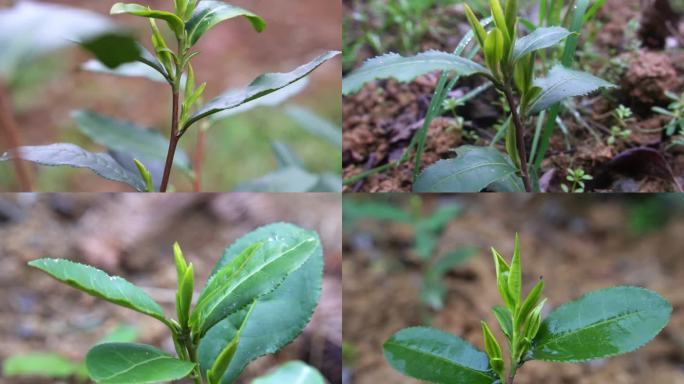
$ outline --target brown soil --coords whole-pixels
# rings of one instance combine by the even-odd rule
[[[549,298],[547,311],[590,290],[616,285],[638,285],[657,291],[673,304],[674,314],[665,330],[646,346],[630,354],[583,364],[530,362],[521,369],[515,383],[584,384],[618,383],[623,384],[684,384],[684,296],[681,283],[684,279],[684,243],[681,239],[684,223],[683,199],[674,196],[665,208],[673,214],[672,219],[656,230],[638,235],[626,228],[632,207],[647,200],[626,197],[607,200],[599,197],[505,196],[480,195],[455,198],[442,197],[426,198],[429,206],[456,200],[466,205],[465,214],[449,223],[438,249],[445,251],[463,246],[477,246],[481,251],[477,256],[450,272],[446,279],[448,291],[445,309],[432,315],[432,326],[455,333],[482,349],[480,319],[496,324],[489,308],[500,303],[491,258],[487,250],[492,245],[510,259],[515,232],[521,233],[524,289],[528,290],[540,276],[545,279],[545,296]],[[382,343],[395,332],[405,327],[423,324],[418,296],[420,273],[415,264],[404,262],[411,259],[412,230],[404,225],[368,221],[345,231],[344,282],[344,339],[350,350],[345,364],[352,384],[396,383],[418,383],[402,376],[389,367],[382,356]],[[408,207],[408,197],[396,197],[397,204]]]
[[[170,196],[134,194],[105,195],[0,195],[0,323],[0,362],[12,354],[32,352],[57,352],[76,360],[82,359],[92,344],[110,330],[123,323],[133,325],[143,331],[139,340],[172,352],[174,348],[167,331],[158,321],[81,293],[26,266],[27,261],[46,256],[62,257],[93,264],[113,274],[118,274],[145,288],[169,313],[173,312],[176,278],[171,253],[171,244],[177,240],[196,269],[198,283],[204,281],[227,245],[255,227],[278,221],[287,221],[319,231],[325,248],[326,270],[321,301],[312,321],[300,338],[277,354],[258,359],[243,374],[242,383],[286,361],[298,359],[306,361],[322,370],[331,383],[339,383],[341,374],[341,215],[339,197],[319,195],[277,196],[262,194],[200,195],[178,195]],[[62,381],[29,379],[25,380],[0,378],[0,383],[56,383]]]

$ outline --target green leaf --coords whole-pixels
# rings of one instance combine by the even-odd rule
[[[103,178],[128,184],[132,187],[141,192],[145,191],[146,187],[145,183],[139,175],[128,170],[122,166],[108,154],[104,153],[91,153],[78,146],[67,143],[58,143],[42,146],[27,146],[14,149],[11,153],[7,152],[0,156],[0,162],[9,160],[14,158],[15,151],[18,151],[21,159],[42,165],[51,166],[70,166],[76,168],[88,168]]]
[[[145,164],[152,162],[165,163],[169,142],[160,132],[149,129],[144,129],[134,124],[104,116],[88,110],[73,111],[72,116],[76,122],[80,131],[95,142],[110,149],[127,153]],[[177,149],[173,165],[186,172],[191,172],[191,165],[189,157],[182,149]]]
[[[400,330],[384,343],[383,349],[385,358],[393,368],[404,374],[418,379],[441,384],[457,384],[461,383],[476,384],[491,384],[497,379],[490,370],[487,356],[465,341],[451,334],[432,328],[417,327]]]
[[[655,292],[637,287],[622,286],[593,291],[576,300],[560,306],[544,320],[534,341],[532,357],[538,360],[568,362],[578,362],[618,355],[633,351],[644,345],[656,336],[668,322],[672,311],[671,305],[663,298]]]
[[[339,54],[339,52],[334,51],[330,51],[288,73],[270,73],[264,74],[258,77],[245,89],[239,92],[230,92],[216,98],[207,103],[204,107],[195,113],[184,125],[183,131],[197,121],[210,115],[238,107],[248,102],[268,95],[292,84],[305,77],[321,65]]]
[[[561,65],[556,65],[551,70],[546,78],[539,78],[534,80],[534,85],[542,88],[542,92],[530,108],[531,113],[538,113],[567,98],[586,95],[601,88],[612,88],[616,87],[615,85],[585,72],[577,71],[569,69]]]
[[[488,187],[494,185],[498,191],[518,192],[525,190],[521,180],[517,175],[517,169],[508,157],[494,148],[486,147],[463,146],[456,149],[457,157],[453,159],[439,161],[425,169],[418,177],[413,187],[413,192],[479,192]]]
[[[260,356],[277,351],[297,337],[308,323],[319,300],[322,279],[323,263],[323,254],[320,242],[314,253],[302,267],[288,276],[283,283],[273,292],[258,299],[241,333],[241,341],[222,382],[226,384],[233,383],[248,363]],[[213,327],[201,341],[198,350],[202,371],[210,369],[217,356],[233,338],[247,313],[246,309],[230,316]],[[255,243],[263,241],[276,235],[285,237],[298,236],[305,230],[290,224],[278,223],[262,227],[244,236],[231,245],[217,264],[212,275],[231,262],[248,247]],[[279,316],[272,316],[275,312]]]
[[[211,115],[211,121],[218,121],[231,116],[246,112],[258,107],[267,106],[277,106],[302,92],[309,85],[309,79],[305,77],[288,86],[271,93],[266,96],[258,98],[243,104],[238,107],[230,109]],[[223,93],[221,97],[225,97],[229,98],[242,94],[243,90],[241,89],[231,89]]]
[[[405,57],[392,53],[367,60],[362,66],[343,79],[343,95],[351,94],[360,90],[365,84],[376,80],[392,78],[402,82],[408,82],[420,76],[435,71],[453,71],[460,75],[465,76],[481,73],[491,75],[486,68],[475,62],[451,53],[436,51],[427,51],[411,57]]]
[[[52,353],[27,353],[29,354],[12,355],[3,362],[3,377],[26,376],[37,376],[51,378],[65,378],[80,374],[81,370],[79,364],[73,362],[58,354]]]
[[[134,38],[127,33],[115,32],[111,32],[80,42],[80,45],[95,56],[102,64],[111,69],[116,68],[121,65],[138,61],[141,56],[140,46]]]
[[[513,327],[512,320],[512,315],[510,311],[507,307],[501,306],[493,306],[492,310],[498,322],[503,333],[510,339],[512,336],[512,331]]]
[[[486,36],[486,32],[484,28],[479,20],[472,10],[469,5],[464,3],[464,7],[467,19],[481,47],[484,47],[485,43]]]
[[[459,204],[450,204],[448,205],[439,207],[430,217],[424,218],[420,220],[430,231],[439,231],[443,230],[446,225],[453,219],[459,215],[463,210]]]
[[[44,258],[31,261],[27,265],[41,270],[58,280],[94,296],[153,317],[166,323],[163,310],[151,297],[141,289],[122,278],[117,276],[111,276],[97,268],[63,259]]]
[[[336,125],[316,114],[309,109],[297,106],[291,106],[286,108],[286,114],[298,123],[300,127],[308,132],[321,138],[337,148],[342,149],[342,130]]]
[[[243,254],[210,278],[202,292],[192,313],[189,322],[194,331],[201,336],[214,325],[228,316],[250,304],[256,299],[276,289],[286,278],[290,274],[298,269],[313,255],[320,244],[315,232],[301,230],[299,233],[286,236],[277,233],[272,237],[256,243]]]
[[[107,32],[112,32],[119,29],[110,19],[91,11],[52,3],[29,1],[13,2],[14,6],[3,7],[0,11],[0,77],[10,80],[22,69],[24,65],[40,57],[70,46],[75,41],[84,41]]]
[[[113,15],[122,14],[129,14],[149,18],[164,20],[177,37],[183,36],[185,24],[184,24],[183,20],[173,13],[159,10],[153,10],[148,7],[139,4],[129,3],[128,4],[119,2],[113,5],[109,13]]]
[[[326,382],[322,375],[314,368],[300,361],[292,361],[282,365],[271,373],[257,378],[252,381],[251,384],[281,384],[285,383],[290,384],[325,384]]]
[[[360,220],[369,219],[395,221],[405,223],[413,223],[414,219],[410,213],[386,201],[379,200],[359,201],[346,198],[343,201],[343,218],[345,222],[352,222]]]
[[[317,184],[320,179],[316,176],[299,167],[290,166],[292,167],[282,168],[260,178],[242,183],[235,188],[234,192],[291,192],[295,193],[311,191]]]
[[[485,54],[485,59],[490,70],[497,76],[500,74],[500,64],[502,61],[504,53],[504,36],[502,32],[499,28],[495,27],[489,32],[485,41],[485,46],[484,50]]]
[[[86,357],[86,365],[92,379],[99,383],[108,383],[113,384],[117,383],[126,384],[151,383],[181,379],[190,374],[196,364],[186,361],[178,360],[151,346],[141,344],[121,343],[109,343],[96,345],[88,353]]]
[[[266,22],[260,17],[253,13],[241,8],[220,1],[212,0],[203,0],[198,5],[189,21],[185,25],[191,46],[196,44],[199,39],[210,29],[221,22],[229,19],[242,16],[247,18],[257,32],[261,32],[266,27]]]
[[[564,28],[555,26],[553,27],[544,27],[538,28],[533,32],[528,35],[521,38],[516,41],[513,53],[513,61],[516,62],[526,55],[534,51],[551,47],[557,44],[570,35],[571,35],[571,32]]]
[[[271,144],[274,155],[277,161],[280,168],[282,169],[290,167],[296,167],[301,168],[303,164],[302,160],[285,144],[279,141],[273,141]]]
[[[134,163],[139,172],[141,177],[145,183],[146,187],[145,192],[155,192],[155,187],[151,172],[146,167],[143,163],[136,159],[134,159]]]
[[[510,266],[509,276],[508,277],[507,288],[515,304],[517,310],[517,305],[521,302],[522,278],[519,235],[516,233],[514,248],[514,252]]]
[[[540,280],[532,289],[520,307],[517,317],[518,321],[516,325],[521,325],[527,318],[530,313],[534,308],[537,304],[540,298],[543,291],[544,285],[544,281]]]
[[[113,69],[109,68],[96,59],[92,59],[81,65],[81,69],[91,72],[123,77],[142,77],[157,82],[166,82],[165,78],[159,71],[152,68],[148,65],[141,62],[138,62],[123,64]]]

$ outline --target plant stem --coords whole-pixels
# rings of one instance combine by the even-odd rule
[[[11,102],[8,88],[0,78],[0,126],[7,141],[8,146],[10,150],[15,151],[20,145],[19,132],[17,124],[13,117]],[[12,160],[15,169],[15,173],[19,182],[22,191],[29,192],[32,190],[32,183],[28,168],[22,161],[19,153],[15,153]]]
[[[504,87],[504,93],[510,108],[514,125],[516,130],[516,142],[518,150],[518,154],[520,159],[520,168],[526,192],[532,192],[532,188],[528,170],[526,150],[524,140],[524,128],[519,114],[517,108],[517,106],[513,97],[511,83],[507,83]]]
[[[172,166],[178,142],[180,138],[178,126],[179,122],[178,119],[178,115],[180,95],[177,87],[174,87],[173,94],[172,119],[171,134],[163,176],[162,182],[160,188],[160,192],[167,192]]]

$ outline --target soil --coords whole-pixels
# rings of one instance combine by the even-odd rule
[[[581,123],[568,114],[561,116],[568,129],[567,136],[558,131],[552,139],[540,174],[554,174],[545,182],[545,192],[558,192],[568,169],[581,167],[595,177],[606,172],[611,173],[614,183],[606,187],[589,183],[588,190],[598,192],[620,192],[623,184],[635,185],[634,192],[660,191],[679,191],[684,180],[681,153],[677,146],[669,147],[673,139],[664,133],[663,126],[670,120],[652,112],[654,106],[666,107],[670,103],[663,93],[670,91],[678,94],[684,91],[683,38],[684,22],[665,0],[607,0],[597,15],[596,20],[585,27],[579,49],[590,43],[589,54],[581,51],[580,65],[620,86],[616,90],[578,99],[576,105],[582,117]],[[343,98],[344,132],[343,176],[348,178],[395,160],[395,154],[403,152],[412,137],[406,132],[413,132],[421,123],[434,90],[437,74],[431,74],[406,85],[390,80],[368,85],[358,93]],[[466,120],[465,132],[470,134],[456,136],[441,133],[433,126],[422,162],[424,167],[441,159],[453,157],[454,152],[441,146],[446,142],[453,147],[464,144],[488,145],[495,132],[494,124],[503,119],[503,110],[496,91],[490,90],[456,111]],[[359,183],[347,185],[344,191],[382,192],[411,190],[413,162],[407,162],[391,170],[367,178]],[[663,178],[651,172],[616,172],[610,163],[613,159],[626,151],[643,147],[655,149],[659,152],[658,166],[650,167],[658,174],[667,174]],[[635,116],[627,122],[630,136],[611,145],[605,144],[617,119],[610,113],[621,104],[633,109]],[[481,79],[473,78],[460,81],[456,88],[469,90],[485,82]],[[457,6],[445,8],[461,19],[460,25],[467,25]],[[532,144],[533,131],[527,131],[526,136],[528,151]],[[459,37],[467,28],[452,27]],[[449,46],[444,39],[441,45],[450,51],[456,44]],[[638,22],[636,31],[630,26],[632,21]],[[357,5],[356,12],[363,12],[363,5]],[[452,113],[445,113],[444,117],[453,119]],[[360,53],[357,67],[365,56]],[[638,42],[641,48],[631,49]],[[528,125],[536,126],[533,119]]]
[[[150,343],[171,353],[174,349],[166,328],[155,320],[84,294],[26,266],[27,261],[46,256],[67,258],[97,266],[113,274],[118,274],[143,287],[171,314],[174,309],[176,276],[171,254],[171,243],[178,241],[188,259],[194,263],[198,283],[204,281],[227,245],[237,238],[258,226],[278,221],[286,221],[318,231],[324,244],[326,264],[322,297],[312,321],[301,336],[277,354],[258,359],[246,369],[240,382],[244,383],[284,362],[299,359],[318,367],[332,384],[341,382],[341,212],[339,197],[323,195],[280,195],[265,194],[189,195],[95,194],[47,195],[0,195],[0,350],[0,362],[13,354],[33,352],[57,352],[77,361],[82,360],[91,345],[118,325],[130,324],[143,331],[138,342]],[[56,383],[65,381],[31,378],[23,380],[0,378],[0,383]]]
[[[444,310],[431,313],[431,325],[460,336],[482,349],[480,319],[495,324],[490,308],[500,303],[489,247],[493,246],[509,259],[512,252],[514,234],[519,231],[521,238],[524,290],[528,291],[540,276],[545,280],[546,315],[554,308],[591,290],[616,285],[638,285],[657,291],[673,304],[674,310],[668,326],[652,342],[630,354],[583,364],[532,362],[525,364],[516,377],[516,384],[548,383],[553,384],[643,384],[684,384],[684,259],[680,256],[684,250],[681,234],[684,229],[684,199],[678,196],[645,198],[631,197],[594,197],[474,195],[456,197],[424,197],[428,210],[447,202],[462,202],[466,211],[449,224],[439,244],[440,253],[468,245],[481,249],[478,254],[461,266],[454,268],[445,279],[448,290]],[[419,266],[412,245],[412,229],[405,225],[367,220],[352,228],[345,228],[343,303],[346,384],[407,384],[418,382],[400,375],[387,364],[382,355],[382,344],[395,332],[406,327],[426,324],[418,294],[421,282]],[[391,201],[409,209],[408,197],[394,196]],[[645,222],[653,223],[645,228],[637,224]],[[371,199],[380,197],[363,196],[356,199]],[[639,207],[647,207],[645,216]],[[495,334],[502,337],[497,327]]]

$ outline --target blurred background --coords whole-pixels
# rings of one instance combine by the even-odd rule
[[[0,364],[12,355],[34,352],[57,353],[75,362],[81,361],[90,347],[97,341],[114,332],[120,337],[137,338],[138,342],[153,344],[171,353],[175,348],[166,328],[154,319],[86,295],[39,272],[28,268],[26,262],[45,256],[70,259],[94,265],[112,274],[117,274],[142,287],[171,314],[175,301],[176,273],[172,253],[172,243],[178,240],[187,259],[194,263],[197,283],[203,283],[224,249],[236,239],[257,227],[279,221],[286,221],[318,232],[324,247],[325,269],[321,299],[311,322],[297,339],[278,353],[257,359],[244,372],[239,383],[243,383],[287,361],[302,360],[320,369],[330,384],[341,383],[341,327],[341,197],[330,194],[215,194],[176,194],[172,196],[133,194],[15,194],[0,196],[0,345]],[[0,383],[76,383],[80,381],[66,379],[0,378]]]
[[[91,57],[74,45],[28,63],[10,79],[5,79],[19,130],[22,145],[42,145],[57,142],[71,142],[92,151],[104,151],[80,132],[69,114],[75,109],[91,109],[101,114],[159,130],[167,137],[170,124],[170,91],[167,85],[134,78],[120,78],[81,71],[78,66]],[[288,72],[329,50],[341,50],[341,6],[340,0],[300,0],[293,2],[266,0],[234,0],[231,4],[244,7],[262,16],[269,24],[262,33],[256,33],[246,20],[240,18],[221,23],[204,36],[196,47],[201,54],[193,60],[198,83],[208,82],[204,96],[207,101],[228,89],[244,87],[263,72]],[[203,179],[203,191],[227,191],[246,181],[261,177],[278,168],[271,146],[273,141],[282,142],[301,158],[305,169],[313,173],[333,172],[339,176],[341,157],[339,149],[306,130],[302,123],[286,113],[286,106],[304,107],[339,128],[341,124],[340,89],[340,59],[324,65],[314,72],[307,87],[283,106],[264,107],[229,117],[215,125],[208,133]],[[126,186],[100,179],[86,170],[63,168],[32,167],[37,191],[109,191],[128,190]],[[125,15],[112,18],[115,22],[132,29],[138,39],[149,49],[149,27],[146,18]],[[114,1],[71,0],[47,1],[43,3],[56,3],[86,9],[107,16]],[[0,190],[11,191],[18,189],[11,163],[0,163]],[[198,129],[193,129],[181,141],[181,146],[191,157],[194,151]],[[177,190],[191,190],[191,180],[176,170],[173,180]],[[170,0],[150,0],[143,3],[151,7],[168,10],[174,3]],[[11,5],[14,1],[0,0],[0,10]],[[4,138],[0,152],[8,149]]]
[[[617,285],[637,285],[657,291],[673,305],[674,311],[668,326],[651,342],[637,351],[618,357],[579,365],[533,361],[525,364],[516,377],[516,383],[615,384],[684,384],[684,247],[684,197],[679,195],[619,196],[604,197],[495,195],[453,196],[361,195],[344,198],[343,285],[344,383],[364,384],[387,383],[399,384],[418,383],[395,372],[384,360],[381,346],[392,334],[408,326],[429,325],[457,334],[483,350],[480,319],[496,324],[490,307],[501,303],[496,284],[494,267],[489,249],[493,246],[509,260],[512,255],[515,232],[520,233],[524,291],[529,291],[540,276],[545,279],[546,312],[591,290]],[[497,326],[494,334],[502,340]]]

